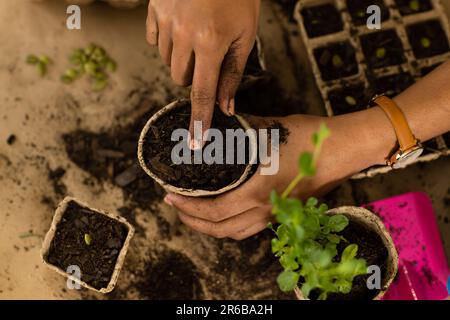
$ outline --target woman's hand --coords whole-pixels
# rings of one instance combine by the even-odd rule
[[[226,114],[230,115],[234,114],[234,97],[244,71],[247,60],[255,41],[259,15],[260,0],[150,0],[148,9],[147,28],[147,39],[150,44],[158,46],[162,58],[171,69],[172,78],[178,84],[184,86],[192,84],[191,98],[192,102],[191,129],[192,134],[194,121],[202,121],[204,132],[210,127],[214,106],[217,100],[222,111]]]
[[[358,137],[363,141],[363,131],[352,133],[353,127],[337,118],[326,118],[296,115],[284,118],[272,119],[266,119],[253,117],[249,119],[253,127],[258,128],[268,127],[273,120],[280,122],[290,132],[286,143],[280,146],[279,171],[274,175],[261,175],[261,167],[251,179],[239,187],[233,190],[214,198],[195,198],[172,194],[166,196],[165,201],[179,210],[179,217],[183,223],[200,232],[214,237],[221,238],[227,237],[238,240],[244,239],[264,229],[272,218],[269,196],[272,190],[277,190],[280,194],[298,173],[297,163],[301,151],[313,151],[312,134],[318,130],[321,123],[325,122],[331,131],[331,136],[325,141],[319,161],[316,176],[305,180],[292,192],[291,196],[304,198],[323,194],[344,179],[371,164],[364,157],[364,152],[358,157],[354,156],[358,153],[357,144],[349,145],[347,140]]]

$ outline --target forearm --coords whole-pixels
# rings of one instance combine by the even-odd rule
[[[446,132],[450,130],[450,60],[432,73],[405,91],[394,99],[402,110],[416,138],[423,142]],[[387,157],[393,149],[397,141],[395,133],[391,123],[384,112],[378,106],[364,111],[337,117],[333,121],[338,123],[340,127],[345,128],[349,144],[354,144],[358,145],[358,150],[353,150],[359,159],[354,162],[355,172],[367,167],[379,164],[384,164]]]

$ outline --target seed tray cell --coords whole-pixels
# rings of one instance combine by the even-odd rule
[[[294,16],[298,24],[302,38],[305,44],[317,85],[321,93],[328,116],[343,114],[361,110],[368,106],[371,96],[382,93],[394,97],[431,71],[437,66],[450,58],[450,28],[440,0],[299,0],[295,9]],[[448,136],[437,138],[425,144],[425,152],[416,162],[430,161],[449,153],[450,142]],[[366,7],[373,4],[380,5],[382,25],[381,30],[370,30],[366,25],[367,18]],[[367,169],[353,178],[363,178],[390,171],[391,167],[385,166]],[[328,22],[327,17],[331,23],[323,29],[319,26]],[[341,17],[336,16],[337,11]]]

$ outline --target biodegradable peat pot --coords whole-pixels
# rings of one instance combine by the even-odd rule
[[[332,209],[327,212],[330,215],[341,214],[346,216],[350,221],[350,225],[346,228],[349,228],[352,222],[356,223],[355,227],[359,226],[364,227],[374,232],[379,236],[387,251],[387,256],[384,262],[384,265],[381,269],[382,273],[381,288],[373,298],[373,300],[377,300],[381,299],[393,281],[398,271],[398,255],[391,236],[378,216],[366,209],[361,207],[344,206],[338,208]],[[300,300],[307,300],[303,295],[300,288],[296,287],[295,290],[296,297]],[[365,243],[359,243],[357,241],[349,241],[357,244],[360,249],[359,250],[363,249]]]
[[[241,116],[228,117],[224,115],[217,108],[213,119],[212,128],[215,125],[216,117],[228,123],[232,123],[247,132],[248,142],[248,156],[246,164],[238,165],[240,170],[235,170],[228,165],[222,164],[215,164],[217,172],[217,177],[211,177],[212,184],[209,179],[203,183],[204,188],[199,187],[193,188],[186,184],[186,171],[198,176],[201,172],[190,169],[181,173],[178,168],[173,169],[171,161],[166,159],[166,163],[160,163],[159,160],[148,159],[147,152],[159,152],[158,148],[164,148],[171,143],[170,138],[165,138],[169,141],[164,141],[158,146],[152,146],[151,143],[158,143],[161,130],[166,130],[165,135],[171,135],[171,128],[163,127],[158,129],[158,124],[162,125],[165,116],[173,120],[167,120],[166,126],[170,126],[175,121],[184,121],[184,129],[187,129],[190,112],[190,101],[186,99],[182,99],[173,102],[163,108],[151,117],[146,124],[141,133],[138,146],[138,156],[139,162],[144,171],[167,191],[170,192],[188,196],[197,197],[218,195],[235,188],[241,184],[253,173],[257,155],[257,143],[256,132],[250,128],[249,123]],[[183,181],[177,184],[169,182],[173,175],[177,176],[172,178],[176,182],[179,180]],[[204,169],[210,170],[211,166],[205,165]],[[174,173],[166,170],[178,170]],[[207,179],[205,174],[201,179]],[[184,116],[185,120],[178,120]],[[159,167],[158,171],[153,167]]]
[[[41,250],[41,254],[44,264],[61,275],[70,276],[65,270],[71,265],[79,266],[81,272],[80,278],[70,277],[70,279],[84,287],[102,293],[108,293],[114,289],[135,229],[122,217],[109,214],[100,210],[90,208],[88,205],[72,197],[66,197],[57,207],[51,226],[45,237]],[[65,250],[64,246],[70,248]]]

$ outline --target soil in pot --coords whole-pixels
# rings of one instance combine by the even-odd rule
[[[420,71],[422,77],[424,77],[430,73],[439,66],[442,64],[440,63],[439,63],[426,67],[422,68]]]
[[[397,5],[398,9],[403,16],[419,13],[432,10],[432,5],[430,0],[394,0],[396,5]]]
[[[47,262],[63,270],[67,270],[68,266],[75,265],[81,269],[81,280],[98,290],[107,287],[113,273],[120,251],[123,246],[129,230],[126,226],[118,221],[71,201],[69,202],[60,222],[57,224],[55,235],[52,241],[48,252],[45,258]]]
[[[395,75],[385,76],[381,77],[375,80],[375,93],[380,94],[385,94],[391,98],[396,96],[405,90],[414,83],[413,77],[408,73],[400,73]]]
[[[367,8],[372,5],[376,5],[380,7],[381,11],[381,22],[388,20],[390,16],[389,10],[385,4],[383,0],[347,0],[346,2],[348,10],[351,16],[353,23],[358,26],[362,25],[366,25],[367,21],[371,14],[367,14]]]
[[[332,91],[328,94],[328,96],[334,115],[338,115],[352,112],[359,111],[364,109],[368,106],[370,99],[366,94],[366,90],[363,84],[359,84],[351,86],[346,86],[345,88]]]
[[[353,46],[348,42],[339,42],[325,47],[321,47],[314,50],[314,55],[321,73],[322,78],[324,81],[328,81],[350,76],[358,73],[358,65],[356,61],[355,50]]]
[[[307,7],[301,10],[305,28],[309,38],[312,38],[341,31],[343,30],[343,25],[340,13],[334,5],[330,3],[317,6]]]
[[[386,31],[371,33],[360,37],[362,49],[367,62],[370,68],[380,68],[404,63],[406,60],[403,50],[403,45],[395,30],[391,29]]]
[[[340,234],[349,242],[341,241],[338,247],[338,253],[337,257],[340,257],[342,252],[349,243],[354,243],[358,245],[358,249],[357,258],[362,258],[366,260],[367,266],[376,265],[380,267],[381,273],[382,285],[386,274],[386,263],[388,256],[388,251],[383,242],[381,237],[375,231],[360,223],[349,219],[349,225]],[[372,300],[379,292],[379,290],[369,290],[367,287],[367,280],[370,274],[366,275],[361,275],[354,278],[353,285],[351,292],[347,294],[335,293],[329,294],[327,300]],[[311,292],[310,299],[315,300],[317,299],[320,293],[316,290]]]
[[[420,59],[434,56],[446,53],[446,52],[450,51],[448,40],[446,34],[438,20],[430,20],[428,21],[411,25],[406,28],[409,40],[413,49],[414,54],[416,58]]]
[[[206,164],[203,160],[201,164],[194,164],[194,152],[191,153],[191,164],[187,164],[183,163],[178,165],[173,163],[171,157],[171,153],[174,147],[181,142],[171,140],[172,132],[177,129],[189,129],[191,110],[191,104],[187,102],[171,110],[159,118],[158,120],[148,131],[143,144],[143,156],[146,164],[156,176],[170,185],[181,188],[188,189],[214,191],[219,190],[231,184],[239,179],[243,174],[246,168],[247,164],[238,164],[237,160],[238,146],[244,142],[247,157],[245,162],[248,164],[250,152],[248,139],[234,142],[234,152],[235,158],[234,164],[218,163]],[[224,115],[220,109],[216,108],[214,114],[211,127],[219,130],[222,132],[224,139],[223,159],[225,159],[226,135],[226,129],[243,129],[236,118]],[[212,142],[207,142],[202,150],[195,152],[202,152]]]

